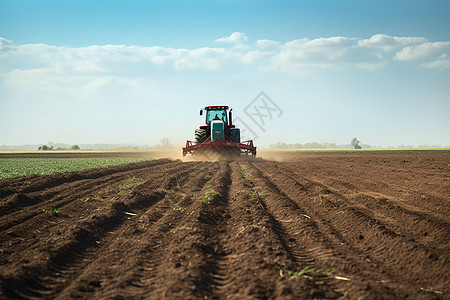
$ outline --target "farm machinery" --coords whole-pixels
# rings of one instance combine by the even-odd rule
[[[242,155],[252,155],[252,157],[256,157],[256,148],[251,140],[241,142],[240,129],[233,125],[232,120],[232,109],[229,110],[229,106],[207,106],[200,110],[200,115],[205,114],[205,124],[195,130],[195,141],[187,141],[186,145],[183,149],[183,158],[188,154],[196,156],[197,155],[230,159],[238,157]]]

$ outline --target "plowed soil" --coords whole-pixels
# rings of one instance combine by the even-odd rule
[[[0,181],[0,299],[32,298],[141,299],[311,299],[319,298],[378,299],[450,299],[450,151],[415,152],[290,153],[266,155],[266,159],[257,161],[208,162],[162,159],[87,171],[43,176],[31,176]],[[301,272],[306,266],[316,270],[301,277],[290,276],[288,272]]]

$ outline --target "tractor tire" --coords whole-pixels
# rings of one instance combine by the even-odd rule
[[[195,132],[195,139],[196,143],[203,143],[207,138],[207,133],[205,129],[196,129]]]
[[[238,128],[230,128],[229,135],[229,137],[231,141],[236,143],[240,143],[240,129]]]

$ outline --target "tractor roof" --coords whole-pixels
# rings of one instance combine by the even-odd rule
[[[207,106],[206,105],[205,110],[227,110],[228,108],[228,106]]]

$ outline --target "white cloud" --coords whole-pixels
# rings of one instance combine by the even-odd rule
[[[262,40],[257,40],[256,43],[257,48],[262,49],[274,46],[278,46],[280,43],[280,42],[264,39],[260,39]]]
[[[204,47],[192,49],[175,48],[155,46],[149,47],[117,45],[110,45],[82,47],[63,47],[39,44],[16,45],[9,40],[0,37],[0,79],[9,86],[28,88],[68,89],[73,87],[84,86],[99,79],[92,87],[96,87],[99,83],[114,79],[114,83],[118,83],[118,78],[132,79],[149,77],[159,73],[182,72],[193,70],[230,73],[236,70],[265,71],[277,71],[302,74],[316,70],[354,68],[371,70],[383,67],[394,59],[405,61],[418,61],[417,65],[430,69],[443,70],[448,68],[449,60],[444,52],[449,49],[450,42],[437,42],[431,43],[420,37],[395,37],[384,34],[378,34],[366,39],[337,36],[335,37],[311,39],[297,39],[281,44],[277,41],[259,40],[252,46],[240,43],[247,40],[246,34],[235,32],[231,36],[218,40],[235,43],[232,48],[212,47]],[[423,59],[435,56],[429,62]],[[392,51],[402,49],[396,53]]]
[[[281,48],[281,51],[273,57],[273,62],[275,67],[285,71],[299,71],[304,72],[313,69],[321,69],[344,68],[352,66],[365,69],[377,69],[385,64],[383,54],[376,50],[363,46],[359,44],[360,39],[343,37],[320,38],[312,40],[306,39],[295,40],[284,44]]]
[[[227,37],[223,37],[215,40],[217,42],[232,43],[239,44],[247,42],[248,38],[247,37],[244,33],[238,32],[234,32],[234,33]]]
[[[405,61],[416,60],[426,58],[430,56],[438,54],[450,45],[450,42],[429,42],[418,45],[407,46],[395,54],[394,60]]]
[[[229,52],[222,48],[208,48],[203,48],[195,49],[188,51],[179,57],[175,60],[175,67],[178,69],[197,69],[214,70],[218,69],[221,65],[223,61],[227,60],[230,56],[230,52]]]
[[[247,53],[243,55],[241,59],[244,64],[251,64],[260,63],[267,64],[270,62],[263,61],[268,58],[270,59],[273,56],[274,52],[264,51],[248,51]]]
[[[403,46],[408,45],[414,44],[423,43],[427,41],[424,37],[400,37],[390,36],[386,34],[374,34],[371,38],[367,39],[363,39],[358,41],[358,45],[362,47],[380,49],[384,51],[391,51],[399,48]]]
[[[341,37],[320,38],[311,40],[307,39],[301,39],[288,42],[281,46],[279,53],[274,55],[272,61],[274,67],[283,71],[303,73],[316,69],[325,69],[354,67],[364,69],[375,69],[380,68],[388,64],[391,59],[405,61],[422,60],[431,56],[442,54],[445,50],[449,48],[450,42],[427,42],[426,38],[418,37],[397,37],[384,34],[377,34],[368,39]],[[422,66],[429,68],[440,69],[446,68],[447,62],[445,58],[428,63],[422,63]],[[392,51],[403,48],[394,55]]]
[[[13,42],[7,39],[0,37],[0,55],[1,53],[1,52],[5,52],[11,50],[15,46]]]
[[[103,77],[99,77],[95,79],[91,82],[86,85],[85,88],[87,89],[91,89],[96,90],[96,89],[110,86],[115,85],[113,86],[122,85],[127,85],[131,87],[137,87],[138,85],[136,81],[134,80],[118,77],[110,76],[107,76]]]
[[[446,54],[442,54],[437,60],[430,62],[421,64],[421,66],[426,68],[439,70],[441,71],[450,68],[450,59],[448,59]]]

